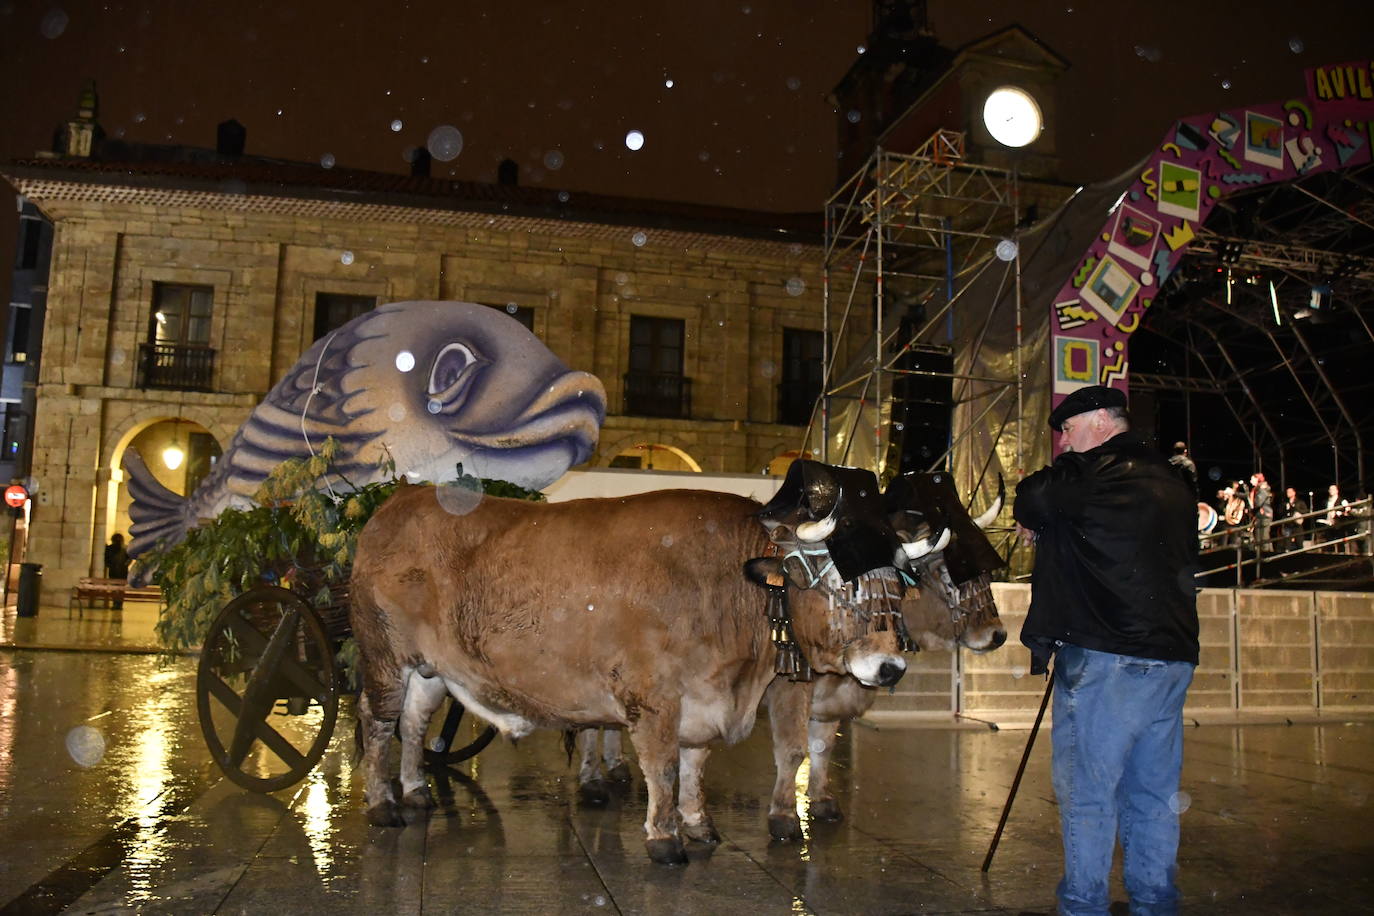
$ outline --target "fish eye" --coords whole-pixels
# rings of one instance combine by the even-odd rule
[[[434,359],[429,380],[428,393],[433,396],[447,393],[459,383],[478,359],[471,349],[465,344],[456,342],[446,345]]]

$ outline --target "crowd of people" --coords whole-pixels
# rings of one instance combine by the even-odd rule
[[[1264,473],[1256,471],[1247,479],[1232,481],[1215,492],[1215,504],[1199,503],[1199,531],[1205,547],[1225,547],[1248,546],[1271,552],[1284,552],[1310,546],[1326,551],[1353,554],[1366,552],[1367,544],[1359,535],[1368,533],[1368,502],[1357,498],[1355,506],[1342,493],[1338,484],[1329,484],[1323,500],[1312,491],[1302,492],[1291,486],[1284,487],[1282,498],[1277,498]],[[1196,487],[1196,470],[1183,443],[1177,443],[1171,463]]]

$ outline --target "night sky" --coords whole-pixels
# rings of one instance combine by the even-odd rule
[[[268,2],[47,2],[0,0],[0,160],[28,156],[50,146],[54,127],[73,114],[83,82],[96,79],[106,134],[131,141],[214,146],[215,124],[232,116],[248,127],[248,153],[315,162],[328,154],[338,165],[404,173],[406,152],[446,125],[462,133],[462,153],[433,167],[434,176],[493,181],[497,162],[508,157],[520,163],[522,185],[783,211],[819,211],[835,180],[835,112],[826,97],[868,38],[872,5],[864,0],[700,0],[692,3],[613,0],[356,3],[286,0]],[[931,0],[928,15],[938,39],[952,48],[1017,22],[1072,64],[1061,85],[1059,133],[1065,179],[1082,183],[1116,174],[1147,152],[1178,115],[1298,95],[1306,66],[1369,56],[1373,17],[1367,2],[1255,3],[1152,2]],[[13,251],[13,219],[0,220],[0,250]],[[632,128],[643,132],[644,148],[632,153],[623,139]]]

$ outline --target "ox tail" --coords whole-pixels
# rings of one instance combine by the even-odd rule
[[[169,547],[179,543],[196,523],[188,501],[161,484],[153,475],[137,451],[130,450],[125,453],[124,463],[129,473],[127,485],[132,500],[129,511],[131,519],[129,553],[130,557],[136,559],[158,546]]]

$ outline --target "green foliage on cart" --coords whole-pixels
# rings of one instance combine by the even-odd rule
[[[151,551],[147,558],[155,567],[153,578],[161,588],[165,604],[155,628],[160,641],[171,650],[202,646],[212,621],[228,601],[258,585],[275,584],[291,589],[320,611],[336,605],[338,590],[347,584],[360,530],[399,485],[390,461],[383,469],[390,479],[355,487],[330,467],[339,445],[330,437],[311,458],[289,459],[275,469],[255,495],[256,506],[245,509],[229,509],[189,532],[184,540],[168,549]],[[465,476],[459,464],[454,484],[496,496],[542,501],[544,494],[506,482]],[[351,637],[341,645],[338,659],[344,671],[352,673],[357,654]]]

